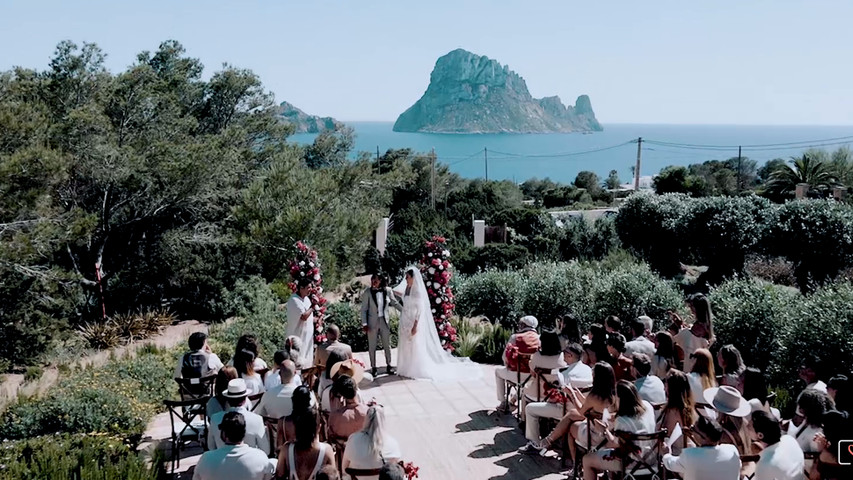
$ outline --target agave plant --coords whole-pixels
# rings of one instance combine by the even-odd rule
[[[92,348],[99,349],[108,349],[113,348],[119,345],[121,341],[121,335],[120,330],[113,321],[109,320],[103,322],[85,323],[79,328],[81,336],[85,339]]]
[[[139,315],[130,313],[124,314],[114,315],[111,319],[121,337],[131,343],[135,340],[146,338],[148,333],[144,319]]]

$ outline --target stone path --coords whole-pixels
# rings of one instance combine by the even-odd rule
[[[527,443],[513,416],[495,414],[494,366],[482,365],[483,378],[465,383],[438,383],[410,380],[395,376],[381,375],[370,384],[363,387],[364,396],[373,397],[385,407],[387,422],[391,433],[400,443],[406,461],[414,462],[420,468],[420,480],[446,479],[505,480],[562,479],[559,462],[555,456],[543,457],[518,454],[515,450]],[[168,417],[160,414],[146,433],[155,438],[167,438],[169,431]],[[181,472],[187,472],[174,478],[191,478],[189,469],[196,464],[200,451],[195,451],[193,456],[181,460]],[[367,353],[357,353],[356,357],[368,364]],[[384,360],[378,360],[383,367]]]

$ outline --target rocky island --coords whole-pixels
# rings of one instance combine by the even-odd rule
[[[282,120],[295,126],[295,133],[319,133],[326,130],[333,130],[338,126],[344,125],[331,117],[321,117],[307,114],[303,111],[288,102],[282,102],[278,108],[278,115]]]
[[[528,91],[525,80],[506,66],[484,56],[477,55],[462,49],[457,49],[439,58],[430,76],[430,83],[425,93],[415,104],[400,115],[392,130],[401,132],[466,133],[556,133],[601,131],[602,127],[596,119],[588,95],[582,95],[578,97],[574,106],[565,106],[557,95],[536,100]]]

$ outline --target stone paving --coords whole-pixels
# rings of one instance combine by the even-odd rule
[[[494,366],[482,365],[483,375],[481,379],[466,382],[438,383],[419,381],[380,374],[372,383],[362,386],[365,397],[374,398],[385,407],[388,426],[392,435],[399,441],[406,461],[414,462],[420,469],[420,480],[446,479],[503,480],[563,479],[565,475],[560,473],[560,463],[555,456],[542,457],[519,454],[516,450],[527,443],[513,416],[495,414]],[[147,433],[154,439],[169,437],[168,416],[160,415],[152,424]],[[200,450],[187,452],[194,455],[181,460],[181,466],[175,478],[191,478],[192,467],[197,463]],[[368,364],[367,353],[357,353],[356,357]],[[384,372],[384,357],[379,353],[380,372]]]

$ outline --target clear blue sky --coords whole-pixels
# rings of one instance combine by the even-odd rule
[[[853,125],[853,0],[650,1],[486,1],[256,1],[60,1],[22,0],[0,4],[0,70],[20,65],[44,70],[56,44],[62,39],[95,42],[108,54],[108,68],[117,72],[132,63],[137,52],[156,49],[161,41],[175,38],[206,65],[208,75],[224,62],[256,71],[279,102],[286,99],[311,114],[331,115],[343,120],[393,120],[423,94],[436,58],[458,46],[497,59],[523,76],[534,96],[558,95],[567,103],[583,93],[590,94],[597,116],[604,123],[787,124]]]

